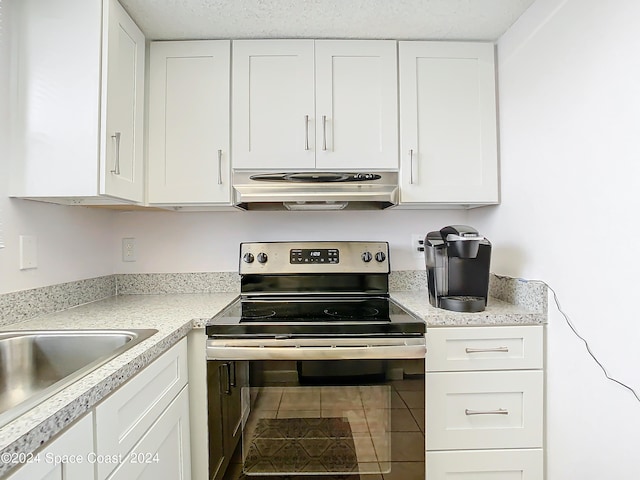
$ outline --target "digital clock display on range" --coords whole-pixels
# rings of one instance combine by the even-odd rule
[[[335,264],[339,263],[339,249],[290,249],[290,263],[293,264],[316,263],[322,263]]]

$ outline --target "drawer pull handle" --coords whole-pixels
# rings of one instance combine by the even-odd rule
[[[475,410],[465,409],[465,415],[469,416],[478,415],[508,415],[509,411],[506,409],[499,408],[501,409],[493,410]]]
[[[493,352],[507,353],[509,352],[509,348],[505,346],[501,346],[503,347],[487,348],[467,348],[466,347],[465,352],[469,354],[478,353],[495,353]]]

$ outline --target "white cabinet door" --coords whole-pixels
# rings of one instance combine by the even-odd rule
[[[145,38],[143,34],[116,0],[104,0],[103,12],[104,23],[103,54],[103,88],[102,95],[104,120],[102,168],[104,184],[101,193],[141,203],[144,199],[143,137]]]
[[[329,40],[316,40],[315,45],[316,85],[316,169],[398,169],[397,61],[397,47],[395,41]]]
[[[97,406],[95,410],[96,420],[96,450],[97,454],[112,457],[120,455],[126,456],[187,383],[188,379],[187,354],[187,342],[184,338],[177,344]],[[102,480],[117,466],[115,464],[102,462],[97,464],[97,479]]]
[[[123,456],[123,462],[115,472],[108,479],[110,480],[191,480],[189,421],[189,404],[188,387],[185,386],[181,392],[129,453]]]
[[[92,413],[83,417],[41,451],[34,454],[32,463],[27,463],[14,473],[8,476],[6,480],[89,480],[94,478],[94,465],[91,461],[90,453],[93,452],[93,430]]]
[[[407,42],[399,42],[400,112],[400,132],[401,204],[416,203],[492,204],[498,202],[498,180],[494,50],[493,44],[445,42]]]
[[[314,141],[315,120],[314,115],[314,40],[239,40],[233,42],[232,145],[234,168],[270,169],[304,169],[313,168],[315,164]]]
[[[148,165],[148,203],[170,204],[191,203],[230,203],[229,111],[230,97],[230,41],[214,41],[153,42],[150,48],[149,146]]]

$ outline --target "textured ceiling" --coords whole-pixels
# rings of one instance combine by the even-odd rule
[[[293,38],[371,38],[443,40],[477,40],[494,41],[504,33],[535,0],[119,0],[150,40],[186,39]]]

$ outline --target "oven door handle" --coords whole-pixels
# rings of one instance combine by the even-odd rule
[[[330,360],[353,359],[396,359],[425,358],[426,348],[424,336],[404,339],[247,339],[207,339],[207,360]]]
[[[231,386],[232,386],[230,378],[230,362],[220,364],[218,367],[219,371],[219,394],[231,395]]]

